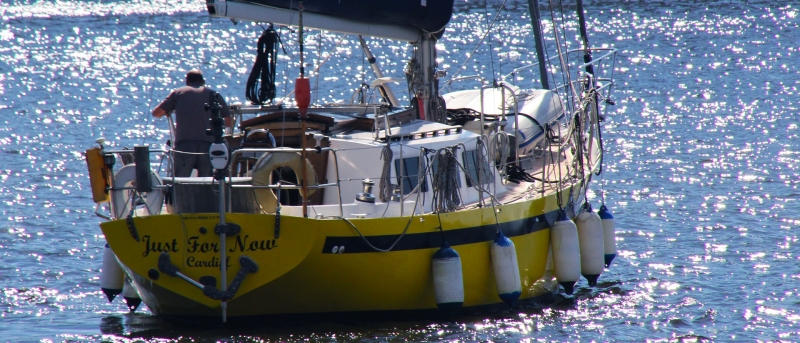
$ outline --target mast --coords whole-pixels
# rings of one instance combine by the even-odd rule
[[[300,181],[301,183],[301,192],[303,217],[308,217],[307,210],[308,198],[307,200],[308,190],[306,180],[304,179],[307,174],[306,151],[307,146],[306,141],[306,121],[308,109],[310,102],[310,86],[309,79],[305,78],[304,57],[304,37],[303,14],[304,10],[303,5],[303,1],[299,1],[298,7],[299,9],[299,27],[300,77],[296,79],[295,90],[295,96],[299,112],[298,117],[301,123],[301,130],[300,134],[301,146],[301,172],[303,176]]]
[[[585,69],[588,74],[594,75],[593,66],[590,64],[588,64],[592,59],[588,37],[586,28],[586,24],[582,0],[577,0],[577,11],[579,22],[579,29],[583,45],[584,51],[584,63],[588,63],[587,64]]]
[[[547,68],[546,67],[546,61],[544,53],[544,43],[541,30],[542,27],[540,17],[538,0],[528,0],[529,8],[529,12],[531,17],[532,29],[534,36],[536,52],[539,68],[541,84],[543,89],[551,89],[549,84]],[[580,4],[581,0],[578,0]]]
[[[437,39],[435,35],[423,32],[419,40],[414,43],[414,56],[409,62],[406,69],[406,73],[412,104],[417,106],[419,119],[427,120],[437,122],[446,122],[446,111],[444,107],[444,101],[438,93],[438,79],[446,74],[442,71],[437,70],[436,53],[436,43]]]
[[[423,99],[420,108],[422,115],[421,119],[426,119],[427,115],[429,120],[433,120],[434,116],[431,115],[432,105],[431,100],[436,98],[438,90],[434,85],[434,71],[436,63],[435,58],[436,50],[435,46],[436,40],[432,35],[424,34],[420,46],[421,63],[423,68],[422,73],[424,85],[424,91],[421,99]]]
[[[417,107],[418,114],[418,118],[423,120],[440,121],[444,114],[439,105],[438,82],[438,77],[439,73],[436,70],[436,36],[423,32],[417,42],[412,43],[414,47],[414,53],[413,57],[409,62],[406,68],[406,74],[412,105]]]

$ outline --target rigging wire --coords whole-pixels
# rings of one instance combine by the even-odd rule
[[[147,108],[144,113],[146,117],[145,126],[146,129],[149,126],[152,115],[147,115],[150,108],[152,108],[153,94],[155,86],[154,86],[156,78],[155,79],[156,67],[162,64],[160,63],[161,53],[161,45],[164,40],[159,38],[157,47],[156,52],[155,66],[151,71],[150,77],[151,81],[149,99]],[[163,35],[167,15],[161,15],[161,26],[159,30],[159,35]],[[164,7],[162,12],[166,12],[167,10],[168,1],[164,1]],[[143,135],[140,145],[144,145],[146,137],[146,135]],[[172,136],[173,127],[170,124],[170,135]]]
[[[279,146],[284,147],[285,145],[285,136],[286,138],[285,129],[285,125],[281,125],[281,141]],[[284,88],[284,94],[287,94],[284,96],[284,100],[288,100],[291,93],[288,94],[287,93],[289,82],[283,82]],[[284,77],[285,79],[286,75],[290,67],[289,64],[289,59],[285,59],[285,66],[283,70]],[[282,122],[286,123],[286,106],[281,106]],[[292,28],[282,26],[282,28],[286,28],[288,30],[292,33],[296,32]],[[294,17],[294,11],[291,11],[290,19]],[[292,94],[294,91],[292,89]]]
[[[498,18],[501,13],[499,10],[497,14],[493,19],[486,31],[481,38],[472,51],[462,64],[458,68],[451,78],[439,89],[440,93],[444,89],[444,85],[450,84],[461,72],[468,61],[473,57],[480,46],[486,37],[491,31],[491,30]],[[504,0],[501,8],[505,5],[508,0]]]
[[[491,30],[487,28],[487,31],[490,35],[488,40],[488,44],[489,48],[488,54],[490,57],[490,62],[492,73],[492,80],[493,80],[492,84],[495,85],[497,84],[496,79],[496,74],[494,68],[494,58],[493,47],[492,42],[493,36],[491,36]],[[488,1],[486,1],[484,6],[484,10],[487,27],[490,27],[489,19],[488,6]],[[501,7],[498,11],[498,16],[502,9]]]
[[[555,40],[555,47],[560,59],[561,57],[561,44],[559,39],[558,26],[556,22],[556,17],[553,11],[554,5],[552,0],[548,0],[547,3],[551,14],[550,21],[553,27],[553,36]],[[567,99],[574,99],[570,94],[568,90],[570,86],[568,75],[569,71],[566,66],[566,64],[563,60],[560,60],[561,68],[560,76],[564,90],[561,94]],[[555,81],[558,76],[555,70],[551,69],[544,77],[553,81],[554,85],[551,89],[556,91],[563,87],[558,86]],[[542,50],[545,61],[551,61],[551,54],[546,41],[542,37]],[[567,113],[571,113],[573,109],[572,101],[566,101]],[[561,7],[562,18],[563,20],[563,5]],[[540,28],[532,28],[535,30],[542,30],[541,26]],[[544,23],[540,16],[540,23]],[[566,32],[564,31],[565,36],[564,41],[566,41]]]
[[[565,27],[564,25],[567,21],[565,17],[565,12],[564,7],[563,0],[558,0],[559,11],[562,25],[559,27]],[[570,85],[569,89],[572,87],[571,80],[571,74],[568,68],[564,70],[567,71],[562,73],[562,78],[566,85]],[[563,42],[563,49],[569,51],[569,41],[567,37],[566,29],[561,31]],[[553,21],[554,27],[557,27],[555,21],[555,16],[553,13]],[[570,100],[569,104],[573,104],[575,102]],[[573,95],[567,94],[567,96],[575,96],[574,92]],[[570,112],[576,109],[570,108]],[[555,32],[555,36],[559,33]],[[567,64],[567,68],[569,67]]]
[[[572,99],[579,99],[577,93],[571,80],[571,76],[569,72],[569,66],[564,58],[562,42],[560,41],[558,33],[556,31],[557,29],[556,16],[553,10],[553,5],[552,0],[550,0],[550,4],[551,20],[553,24],[554,36],[556,45],[557,55],[561,66],[562,74],[566,79],[565,84],[567,95]],[[567,103],[571,103],[569,100]]]
[[[559,144],[559,150],[555,153],[557,153],[557,160],[554,164],[555,169],[556,168],[558,176],[558,183],[556,188],[557,190],[556,195],[557,193],[557,204],[560,210],[564,212],[564,207],[562,195],[563,187],[562,163],[561,158],[562,152],[563,150],[561,144]],[[557,125],[559,130],[558,135],[561,136],[561,125]]]
[[[416,193],[416,200],[413,207],[408,221],[403,230],[394,241],[390,244],[388,248],[384,249],[379,248],[372,244],[368,239],[351,221],[346,218],[339,216],[334,217],[342,220],[350,226],[362,239],[369,247],[378,252],[390,252],[402,239],[406,235],[411,224],[416,214],[418,205],[420,205],[420,211],[424,206],[424,196],[420,200],[422,192],[421,190],[425,183],[426,182],[424,176],[431,167],[430,164],[424,165],[426,164],[421,162],[425,159],[426,148],[420,149],[418,174],[417,175],[418,180],[415,188],[411,190],[408,197],[401,200],[401,206],[404,206],[403,203],[405,199],[410,198],[412,193]],[[405,175],[401,177],[407,177],[411,175]]]
[[[325,55],[326,57],[316,66],[314,70],[309,73],[309,77],[318,76],[320,68],[333,56],[336,50],[343,41],[347,34],[342,34],[338,41],[332,49]],[[284,100],[289,100],[290,95],[294,94],[294,90],[289,91],[286,93],[288,84],[284,82],[284,92],[286,95],[282,96]],[[289,68],[288,63],[289,63],[287,59],[286,70]]]
[[[321,75],[317,74],[314,81],[313,94],[313,103],[318,103],[319,99],[319,84],[320,76]],[[317,61],[321,60],[322,56],[321,57],[323,34],[323,30],[319,30],[317,41]],[[309,76],[310,77],[319,69],[315,69]]]

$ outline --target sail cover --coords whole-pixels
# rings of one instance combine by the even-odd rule
[[[303,0],[304,14],[304,26],[333,31],[411,41],[418,40],[420,31],[434,33],[441,31],[449,21],[452,14],[453,0],[387,0],[383,1],[367,0]],[[214,16],[286,25],[298,25],[298,1],[280,0],[207,0],[207,7],[210,15]]]

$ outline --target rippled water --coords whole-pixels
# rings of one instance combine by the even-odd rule
[[[616,101],[605,127],[607,158],[602,179],[607,202],[617,217],[619,256],[594,290],[582,282],[576,296],[550,305],[513,309],[503,313],[438,322],[368,322],[302,325],[296,327],[231,330],[180,327],[153,317],[144,308],[130,315],[121,301],[108,304],[98,288],[102,239],[93,210],[83,153],[101,135],[118,147],[146,143],[162,144],[167,138],[166,123],[150,119],[149,110],[174,87],[180,85],[187,69],[200,66],[211,83],[232,101],[243,101],[244,87],[260,27],[206,16],[202,1],[13,1],[0,3],[0,289],[0,340],[9,342],[92,341],[134,342],[393,341],[800,341],[800,272],[798,190],[800,143],[797,120],[800,101],[800,11],[793,1],[586,1],[591,41],[618,47]],[[313,83],[317,103],[347,98],[365,77],[362,53],[353,37],[311,32],[307,49],[313,66],[330,54]],[[509,1],[487,41],[500,57],[489,58],[487,44],[477,50],[461,75],[502,76],[533,57],[524,1]],[[500,2],[470,3],[458,0],[456,14],[440,46],[440,63],[453,75],[497,12]],[[376,40],[370,42],[387,76],[402,78],[406,45]],[[296,77],[297,46],[285,28],[281,30],[292,58],[281,58],[282,82]],[[286,84],[279,84],[279,94],[285,94]],[[566,36],[574,38],[576,24]]]

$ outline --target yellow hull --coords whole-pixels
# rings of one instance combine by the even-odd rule
[[[554,221],[558,209],[556,194],[544,197],[495,207],[462,210],[458,212],[396,218],[356,219],[317,219],[281,216],[279,236],[275,237],[275,214],[226,214],[226,220],[241,226],[241,233],[226,238],[227,278],[229,284],[240,268],[239,257],[245,255],[256,262],[259,271],[246,276],[235,296],[227,304],[228,317],[266,315],[418,310],[436,309],[430,260],[445,239],[460,255],[463,271],[465,308],[503,303],[497,294],[489,250],[499,225],[515,245],[522,285],[521,300],[553,292],[556,285],[551,275],[546,272],[550,246],[550,224]],[[185,275],[196,281],[209,276],[216,278],[216,287],[220,289],[219,238],[213,229],[219,220],[217,213],[165,215],[133,218],[133,226],[122,220],[103,223],[101,227],[110,246],[132,279],[143,300],[155,314],[174,316],[220,316],[221,302],[205,296],[202,290],[182,279],[159,272],[158,259],[162,252],[169,254],[172,263]],[[399,238],[391,252],[379,252],[369,247],[387,248]],[[569,190],[560,193],[567,204]],[[408,223],[408,232],[399,237]]]

